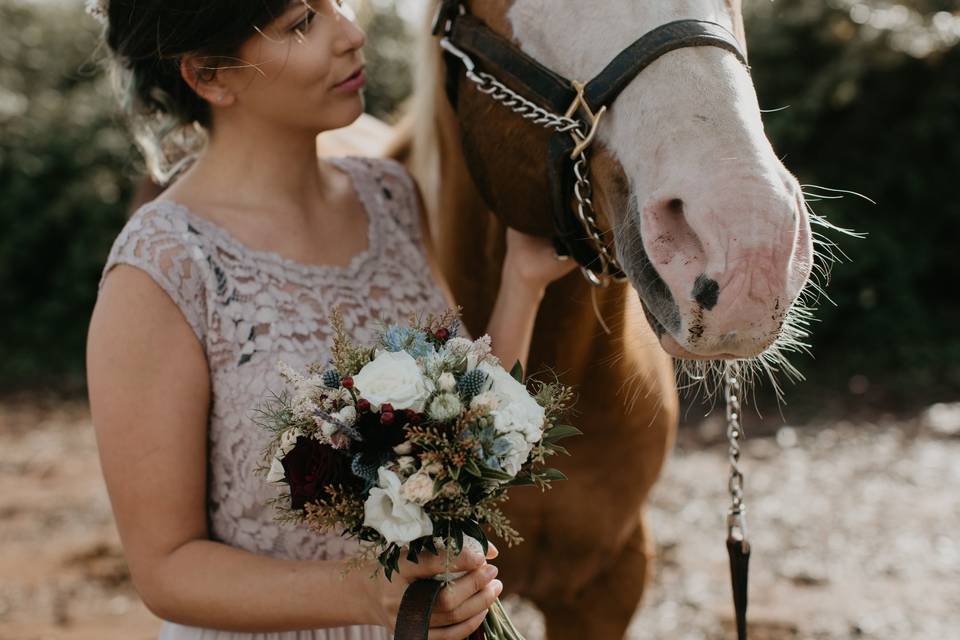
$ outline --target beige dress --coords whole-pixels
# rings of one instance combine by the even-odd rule
[[[352,542],[336,536],[319,536],[303,528],[276,523],[268,501],[279,490],[254,473],[267,441],[266,433],[253,423],[254,408],[272,392],[284,389],[275,368],[280,359],[297,368],[328,359],[331,339],[327,318],[335,304],[342,309],[347,329],[359,341],[372,341],[378,320],[403,320],[413,313],[442,312],[448,305],[431,275],[421,242],[418,204],[411,179],[399,164],[385,160],[342,158],[332,162],[350,175],[369,218],[369,246],[343,267],[299,264],[272,252],[256,251],[243,245],[222,228],[178,204],[161,201],[147,204],[130,219],[113,246],[103,274],[118,264],[132,265],[146,272],[177,304],[205,351],[210,368],[212,399],[208,428],[208,511],[211,538],[248,551],[280,558],[310,560],[343,558],[355,549]],[[160,640],[385,640],[386,629],[369,627],[252,634],[191,628],[167,622],[162,627]]]

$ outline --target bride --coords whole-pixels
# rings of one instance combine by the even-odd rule
[[[434,556],[404,564],[394,582],[371,577],[372,567],[346,571],[354,545],[342,538],[275,523],[269,502],[277,490],[254,474],[267,434],[253,423],[253,408],[282,384],[275,369],[280,358],[296,369],[329,358],[331,332],[325,318],[336,305],[342,310],[347,330],[360,341],[371,341],[378,322],[446,309],[453,304],[433,259],[417,187],[401,166],[390,161],[348,157],[317,161],[316,134],[350,125],[363,113],[364,35],[334,0],[111,0],[97,5],[134,133],[154,174],[162,180],[178,176],[159,197],[138,209],[118,237],[105,265],[87,342],[89,395],[104,474],[134,583],[147,606],[163,620],[162,640],[319,639],[387,639],[407,583],[440,572],[442,561]],[[510,232],[501,288],[488,330],[503,362],[526,359],[536,313],[546,286],[572,268],[557,260],[548,242]],[[463,554],[454,565],[467,573],[445,590],[431,620],[430,640],[460,640],[476,629],[501,589],[489,558]]]

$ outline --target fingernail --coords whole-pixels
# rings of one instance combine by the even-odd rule
[[[494,580],[494,581],[490,583],[494,586],[494,591],[496,596],[499,597],[503,590],[504,586],[502,582],[498,580]]]
[[[485,577],[489,579],[493,579],[498,573],[498,568],[494,565],[488,565],[483,568],[483,573]]]

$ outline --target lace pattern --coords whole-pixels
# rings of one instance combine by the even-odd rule
[[[274,509],[266,504],[279,490],[254,473],[268,436],[254,424],[255,408],[273,392],[283,388],[275,367],[280,359],[297,368],[329,358],[331,339],[327,318],[333,306],[341,306],[347,330],[360,340],[371,341],[379,321],[402,320],[413,313],[440,312],[448,306],[428,267],[420,237],[419,206],[413,182],[402,167],[391,161],[342,157],[334,163],[350,175],[369,219],[369,245],[345,266],[303,265],[271,252],[253,250],[239,242],[223,228],[176,203],[160,201],[146,205],[131,218],[115,242],[103,272],[103,279],[116,264],[127,264],[145,271],[174,300],[204,348],[210,367],[212,398],[209,428],[208,512],[212,538],[260,554],[292,559],[336,559],[350,554],[356,547],[336,535],[320,536],[308,530],[274,522]]]

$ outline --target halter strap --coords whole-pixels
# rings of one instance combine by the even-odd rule
[[[579,97],[573,82],[528,55],[510,40],[492,29],[483,21],[467,11],[464,0],[442,0],[435,19],[434,34],[443,36],[477,63],[479,69],[496,73],[535,104],[555,114],[564,114]],[[621,52],[594,78],[585,85],[577,117],[584,118],[586,110],[592,113],[611,107],[623,90],[648,66],[669,52],[682,48],[711,46],[731,52],[749,69],[746,56],[735,36],[722,25],[709,21],[686,19],[665,24],[646,33]],[[573,168],[568,159],[576,145],[570,145],[566,135],[554,136],[547,157],[555,234],[554,242],[560,254],[572,256],[583,268],[603,281],[608,277],[620,278],[624,275],[617,265],[603,259],[570,206],[574,190]],[[457,109],[459,80],[457,60],[447,53],[447,91],[451,104]]]

